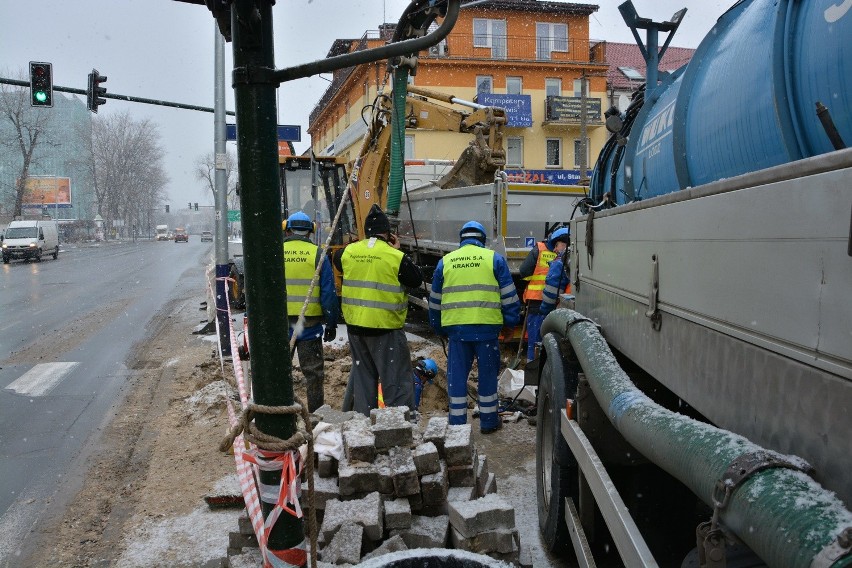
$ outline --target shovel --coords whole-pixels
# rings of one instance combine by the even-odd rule
[[[521,363],[521,358],[522,350],[524,343],[524,336],[526,329],[527,325],[527,321],[529,313],[529,309],[528,308],[524,318],[520,335],[518,351],[514,359],[509,363],[508,368],[513,370],[517,370]]]

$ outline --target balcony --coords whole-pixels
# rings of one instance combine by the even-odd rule
[[[545,98],[544,125],[577,125],[581,124],[582,101],[581,97],[551,96]],[[586,97],[586,122],[588,126],[599,126],[603,124],[601,111],[602,103],[601,98],[591,97]]]
[[[451,34],[435,46],[419,54],[424,58],[457,59],[522,62],[606,64],[604,42],[584,39],[567,40],[563,38],[549,37],[507,36],[461,34]]]

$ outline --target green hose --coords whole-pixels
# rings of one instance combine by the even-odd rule
[[[735,458],[757,452],[782,457],[795,464],[806,465],[803,461],[792,456],[781,456],[757,446],[743,437],[670,411],[657,404],[639,390],[621,368],[594,323],[572,310],[558,309],[547,316],[541,327],[541,334],[554,333],[569,339],[597,400],[613,424],[629,443],[651,461],[682,482],[711,507],[717,483]],[[735,533],[770,566],[808,568],[820,553],[839,539],[847,548],[845,558],[829,557],[832,561],[820,565],[835,568],[852,566],[852,558],[848,554],[849,542],[852,538],[852,515],[835,495],[823,488],[805,473],[786,467],[772,467],[755,473],[733,489],[719,513],[720,522]]]
[[[409,68],[405,66],[399,66],[394,70],[393,85],[393,95],[391,125],[390,160],[390,167],[388,187],[386,213],[395,216],[399,213],[405,170],[404,157],[405,129],[405,116]]]

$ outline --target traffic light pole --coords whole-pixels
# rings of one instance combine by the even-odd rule
[[[235,0],[231,5],[231,27],[234,65],[233,78],[237,117],[237,143],[241,193],[241,217],[252,221],[243,225],[246,306],[251,322],[249,349],[251,355],[251,375],[255,404],[270,406],[289,406],[294,402],[289,346],[287,340],[289,330],[285,288],[277,141],[276,84],[268,76],[274,68],[272,0]],[[290,564],[305,565],[303,520],[283,512],[271,528],[267,543],[269,551],[278,558],[292,558]],[[257,413],[254,424],[263,433],[285,440],[295,434],[295,416],[291,414],[273,414]],[[260,470],[261,486],[279,487],[281,471]],[[265,519],[272,512],[277,496],[261,492],[261,508]]]
[[[226,284],[225,280],[229,275],[227,227],[227,191],[225,101],[225,54],[224,39],[214,23],[214,133],[215,174],[214,179],[214,190],[216,210],[215,239],[216,282],[215,288],[220,350],[223,356],[231,356],[230,329],[229,314],[227,308]]]
[[[215,109],[213,108],[167,101],[110,93],[104,93],[98,96],[104,98],[139,103],[170,107],[183,109],[214,113]],[[53,85],[52,90],[62,92],[74,94],[85,95],[89,94],[87,90]],[[0,84],[6,84],[20,86],[29,88],[32,85],[27,81],[5,78],[0,78]],[[225,111],[226,115],[235,116],[235,111]]]

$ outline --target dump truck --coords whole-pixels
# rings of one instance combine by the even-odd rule
[[[570,224],[574,241],[570,257],[572,291],[544,321],[538,358],[528,367],[528,382],[538,384],[537,447],[537,495],[540,530],[547,546],[589,566],[596,562],[634,566],[852,566],[852,443],[852,150],[844,147],[852,137],[852,14],[849,3],[741,0],[720,17],[687,66],[671,73],[658,73],[657,64],[685,12],[659,23],[639,16],[629,1],[618,7],[638,41],[644,30],[648,75],[626,112],[607,111],[608,140],[592,174],[590,195]]]

